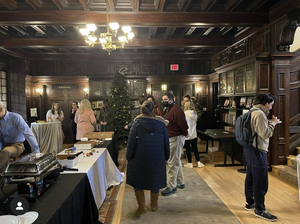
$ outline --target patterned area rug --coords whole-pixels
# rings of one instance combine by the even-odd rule
[[[117,204],[117,202],[116,198],[120,188],[120,185],[116,185],[118,186],[113,186],[109,188],[106,192],[106,196],[105,200],[102,205],[99,211],[99,221],[104,224],[111,224],[112,220],[114,216],[115,209]],[[126,156],[126,148],[119,150],[119,154],[118,159],[119,165],[118,170],[119,168],[120,172],[124,172],[126,168],[127,163]]]

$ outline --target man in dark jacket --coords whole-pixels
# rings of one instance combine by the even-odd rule
[[[160,193],[164,196],[168,196],[177,192],[177,187],[181,189],[185,188],[184,180],[181,161],[181,152],[183,148],[185,140],[185,136],[188,136],[188,127],[183,110],[175,103],[173,94],[167,94],[162,97],[162,102],[164,107],[166,108],[165,119],[169,121],[167,128],[169,137],[170,147],[170,157],[168,161],[169,170],[168,173],[168,181],[167,188]]]

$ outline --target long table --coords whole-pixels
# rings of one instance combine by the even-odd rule
[[[56,184],[53,185],[43,193],[39,199],[30,207],[29,211],[35,211],[39,213],[39,217],[33,224],[80,224],[86,223],[97,224],[99,223],[98,219],[99,215],[98,213],[98,209],[95,203],[94,198],[87,175],[84,173],[77,173],[79,174],[65,175],[60,175],[60,176]]]
[[[205,130],[198,130],[198,132],[201,139],[201,135],[202,136],[206,137],[204,139],[208,142],[209,140],[214,141],[219,141],[220,143],[221,144],[227,142],[229,147],[226,147],[224,151],[224,163],[222,164],[215,164],[215,167],[226,166],[241,166],[244,164],[238,164],[234,163],[235,149],[234,145],[233,145],[235,137],[235,134],[224,130],[225,129],[207,129]],[[227,157],[228,153],[231,157],[231,164],[227,164]],[[208,148],[208,143],[207,146]]]
[[[86,173],[90,183],[97,207],[99,209],[105,199],[106,195],[106,191],[110,186],[114,185],[118,185],[123,182],[124,178],[124,173],[120,172],[115,165],[111,158],[110,154],[106,148],[95,148],[96,152],[92,156],[88,157],[82,154],[79,157],[78,163],[72,168],[78,168],[78,171],[65,171],[61,174],[66,174]],[[75,152],[83,151],[84,153],[91,152],[91,150],[78,150]],[[64,152],[59,153],[63,154]]]
[[[56,154],[62,150],[63,146],[62,131],[61,122],[48,122],[46,123],[31,123],[31,129],[36,138],[39,145],[40,151],[42,153],[54,153]]]

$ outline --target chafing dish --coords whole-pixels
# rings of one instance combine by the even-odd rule
[[[61,171],[61,167],[54,154],[52,153],[43,154],[41,153],[31,153],[14,162],[10,163],[6,169],[1,175],[5,178],[8,184],[18,184],[18,194],[24,196],[35,197],[39,195],[50,185],[55,182]]]

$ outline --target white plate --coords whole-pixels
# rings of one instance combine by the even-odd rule
[[[21,220],[20,224],[31,224],[37,219],[39,215],[38,213],[34,211],[31,211],[26,213],[22,215],[17,216],[21,219]]]
[[[12,215],[2,215],[4,216],[0,216],[0,223],[3,224],[21,224],[21,221],[19,217]]]
[[[108,141],[112,140],[112,138],[105,138],[106,141]]]

